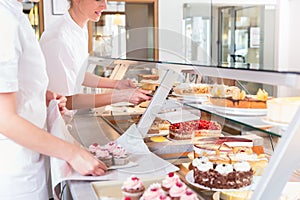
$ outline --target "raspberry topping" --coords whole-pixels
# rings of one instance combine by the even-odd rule
[[[176,185],[178,187],[182,187],[184,185],[180,182],[177,182]]]
[[[132,181],[136,181],[140,179],[137,177],[133,177],[132,178],[131,177]]]
[[[193,194],[192,191],[187,190],[186,192],[186,196],[187,194],[188,196]]]
[[[170,172],[168,175],[169,177],[173,177],[174,176],[174,172]]]
[[[92,146],[97,147],[98,145],[98,143],[93,143]]]

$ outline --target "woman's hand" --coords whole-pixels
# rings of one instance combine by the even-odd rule
[[[137,88],[135,89],[126,89],[114,91],[112,95],[112,103],[123,102],[128,102],[133,104],[136,105],[144,101],[150,100],[152,98],[150,94],[153,92],[151,91]]]
[[[86,150],[80,147],[81,146],[74,145],[74,153],[73,153],[71,158],[68,160],[67,161],[75,171],[76,171],[82,175],[88,175],[97,176],[104,175],[107,168],[105,164],[96,158],[90,153]]]
[[[66,110],[66,105],[67,99],[66,97],[55,93],[49,90],[47,90],[46,93],[46,105],[48,106],[50,101],[56,99],[54,100],[59,100],[59,105],[58,103],[59,110],[62,116],[63,116]]]

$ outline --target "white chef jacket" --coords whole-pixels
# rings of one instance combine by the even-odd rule
[[[46,65],[47,73],[49,78],[49,82],[48,89],[60,94],[67,96],[82,93],[82,84],[87,67],[88,53],[88,34],[87,27],[82,28],[77,24],[72,19],[68,12],[66,14],[56,21],[53,25],[46,29],[41,38],[40,43],[43,52],[46,60]]]
[[[22,117],[26,119],[40,128],[44,127],[46,118],[45,94],[48,82],[45,66],[45,62],[34,32],[27,18],[22,11],[22,4],[16,0],[1,0],[0,5],[0,93],[12,92],[16,92],[17,104],[17,113]],[[45,174],[44,157],[40,154],[17,144],[0,133],[0,200],[41,200],[48,199]]]

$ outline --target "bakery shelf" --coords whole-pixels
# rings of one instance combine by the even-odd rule
[[[244,116],[227,114],[217,112],[213,106],[207,106],[202,104],[198,104],[192,103],[194,104],[185,103],[185,105],[189,106],[196,109],[200,109],[202,111],[207,112],[213,115],[215,115],[238,124],[249,128],[255,130],[268,134],[273,136],[280,137],[284,134],[285,130],[285,125],[284,127],[277,125],[271,125],[270,123],[266,123],[264,119],[266,118],[266,115],[256,115],[252,116],[242,115]]]

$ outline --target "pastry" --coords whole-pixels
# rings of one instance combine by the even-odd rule
[[[187,188],[185,192],[180,198],[180,200],[199,200],[199,199],[196,193],[191,190]]]
[[[139,200],[145,190],[144,184],[143,183],[138,177],[133,175],[126,179],[126,180],[123,184],[121,188],[123,196],[123,198],[128,198],[128,197],[132,200]]]
[[[158,200],[162,198],[166,198],[165,192],[162,189],[160,184],[158,183],[154,183],[149,186],[149,187],[144,193],[142,197],[143,200],[156,200],[156,199]]]
[[[184,195],[186,191],[187,187],[180,179],[170,188],[169,192],[169,196],[170,196],[172,200],[180,200],[180,197]]]
[[[109,167],[113,165],[113,162],[112,157],[106,149],[102,149],[100,148],[96,150],[95,155],[98,159],[102,161],[107,167]]]
[[[122,147],[122,146],[118,145],[112,150],[111,154],[112,152],[113,160],[113,164],[116,165],[125,165],[129,162],[128,157],[127,151]]]
[[[233,164],[218,164],[210,162],[208,158],[203,157],[197,158],[192,161],[194,181],[199,184],[203,186],[208,188],[227,189],[238,189],[250,185],[252,181],[253,176],[253,172],[249,163],[247,162],[241,162]]]
[[[162,181],[162,189],[166,192],[168,192],[172,186],[178,182],[178,180],[180,180],[179,176],[173,172],[170,172]]]
[[[286,124],[290,123],[294,116],[300,105],[300,97],[288,97],[284,98],[275,98],[267,101],[267,119],[274,122]]]
[[[221,125],[214,121],[200,120],[193,120],[195,121],[190,121],[172,124],[170,125],[169,130],[169,137],[172,139],[179,140],[183,140],[195,138],[200,137],[219,137],[221,134]]]
[[[217,106],[235,108],[239,108],[260,109],[266,109],[267,107],[267,100],[269,99],[268,94],[265,90],[259,89],[256,95],[246,95],[245,91],[238,88],[234,86],[228,87],[230,86],[220,85],[215,85],[211,92],[211,95],[209,99],[212,104]]]

